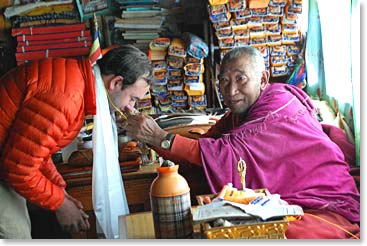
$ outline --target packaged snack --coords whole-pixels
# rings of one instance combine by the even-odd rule
[[[193,57],[189,55],[187,55],[186,59],[186,63],[203,63],[203,59],[200,59]]]
[[[194,84],[187,84],[184,86],[184,90],[187,94],[188,96],[203,95],[204,95],[205,89],[205,87],[204,83],[196,83]]]
[[[287,46],[285,45],[278,45],[274,46],[271,46],[270,49],[270,56],[285,56],[286,54]]]
[[[282,44],[295,44],[300,41],[300,34],[298,33],[294,33],[296,34],[282,34]]]
[[[280,26],[282,26],[282,34],[294,34],[298,32],[298,26],[295,24],[288,24],[284,23]]]
[[[176,108],[183,108],[188,106],[187,100],[183,100],[185,101],[174,101],[172,102],[172,106]]]
[[[140,110],[146,109],[152,107],[152,104],[150,99],[146,99],[144,100],[139,100],[137,103],[137,109]]]
[[[155,79],[154,82],[155,85],[166,85],[167,83],[167,77],[163,77],[162,79]]]
[[[276,35],[280,35],[281,33],[281,28],[279,23],[275,23],[277,24],[266,24],[265,27],[265,33],[267,36]]]
[[[293,21],[294,22],[292,23],[297,22],[298,16],[298,14],[291,13],[288,11],[286,11],[285,16],[285,22],[289,22],[288,23]],[[287,9],[287,6],[286,7]]]
[[[171,98],[173,101],[187,101],[187,97],[186,95],[178,96],[172,95]],[[174,92],[184,92],[182,91],[171,91]]]
[[[270,0],[269,5],[270,6],[278,6],[282,7],[286,6],[287,0]]]
[[[262,26],[263,24],[263,17],[259,16],[253,16],[249,19],[248,24],[248,26],[249,28],[257,26]]]
[[[298,55],[300,52],[301,48],[297,45],[287,45],[287,49],[286,52],[288,56]]]
[[[182,69],[168,69],[168,76],[171,77],[182,77]]]
[[[181,84],[167,84],[167,90],[170,91],[182,91],[183,87],[183,83]]]
[[[196,102],[200,102],[204,101],[205,97],[205,95],[200,95],[198,96],[191,96],[191,102],[195,103]]]
[[[259,8],[267,8],[269,4],[269,0],[248,0],[249,6],[249,8],[256,8],[254,9]]]
[[[151,50],[167,50],[168,46],[169,46],[171,41],[170,38],[166,37],[159,37],[154,39],[150,42],[150,46],[149,46]]]
[[[228,4],[228,10],[231,12],[244,10],[245,9],[247,5],[246,4],[246,0],[228,0],[227,6]]]
[[[162,60],[155,60],[157,61],[152,61],[153,71],[165,70],[167,67],[166,61]]]
[[[166,50],[153,50],[150,48],[148,48],[147,54],[150,61],[164,60],[166,56],[167,52]],[[153,41],[149,42],[152,43],[152,42]]]
[[[234,30],[234,35],[235,39],[238,38],[247,38],[251,37],[249,35],[250,32],[248,28],[238,28]]]
[[[159,81],[165,78],[166,76],[166,70],[164,69],[162,70],[158,70],[154,71],[154,77],[155,81]]]
[[[201,74],[197,76],[191,76],[185,75],[184,78],[184,83],[187,84],[197,83],[202,82],[203,78],[202,74]]]
[[[282,43],[282,35],[278,34],[280,35],[275,35],[267,36],[267,44],[268,46],[281,45]]]
[[[198,110],[202,110],[206,108],[207,106],[207,104],[206,95],[201,95],[199,96],[190,96],[189,99],[189,106],[193,108]]]
[[[234,37],[227,37],[229,38],[224,38],[218,39],[219,47],[223,49],[224,48],[233,48],[234,46]]]
[[[230,23],[231,23],[232,27],[232,28],[235,32],[237,29],[248,29],[248,24],[249,18],[244,18],[246,19],[232,19]]]
[[[159,105],[159,112],[167,112],[172,110],[172,105],[170,104],[166,105]]]
[[[192,76],[196,76],[201,74],[204,73],[204,65],[201,63],[189,63],[184,66],[185,74],[185,75]]]
[[[218,38],[222,38],[229,37],[233,36],[233,32],[232,27],[226,27],[228,28],[224,28],[218,29],[216,30],[216,34]]]
[[[179,38],[173,38],[168,48],[168,55],[170,56],[174,56],[178,57],[185,58],[186,56],[185,44],[183,40]]]
[[[271,66],[270,69],[270,73],[272,77],[276,77],[288,75],[289,73],[289,71],[287,65],[284,65],[280,66]]]
[[[267,44],[267,39],[265,35],[263,36],[265,37],[255,37],[250,39],[250,44],[255,47],[260,46],[266,46]]]
[[[295,24],[293,25],[297,24],[297,21],[298,15],[290,14],[286,14],[289,12],[285,12],[287,13],[281,17],[280,18],[280,23],[285,24]]]
[[[152,84],[151,87],[151,92],[152,90],[151,94],[154,96],[156,96],[165,95],[167,93],[166,88],[166,86],[164,85],[158,85]]]
[[[291,5],[290,3],[288,10],[288,13],[295,14],[302,14],[302,4],[298,4],[293,1],[291,1]]]
[[[209,19],[214,23],[228,21],[230,20],[231,16],[230,12],[227,10],[226,5],[208,5],[207,10],[208,8]]]
[[[167,63],[170,69],[171,68],[182,68],[184,63],[184,59],[180,57],[172,56],[168,56],[167,59]]]
[[[211,6],[212,5],[223,5],[229,2],[227,1],[229,0],[208,0]]]
[[[252,16],[251,13],[250,9],[246,8],[246,9],[238,11],[235,11],[234,14],[236,20],[250,18]]]
[[[263,24],[275,24],[279,23],[279,17],[273,16],[266,16],[264,17],[263,18]]]
[[[264,26],[255,26],[250,28],[249,27],[249,32],[250,38],[259,37],[264,37],[265,35],[265,31]]]
[[[275,16],[279,17],[283,16],[283,10],[284,8],[280,6],[269,6],[268,9],[268,15],[271,16]]]
[[[177,97],[181,96],[185,96],[185,92],[183,91],[175,91],[171,92],[172,97],[173,96],[177,96]]]
[[[215,30],[228,27],[231,27],[230,21],[219,21],[215,23],[212,23]]]
[[[250,38],[248,37],[235,37],[235,42],[234,46],[237,47],[243,47],[249,45],[250,45]]]
[[[184,32],[182,36],[186,44],[186,49],[188,54],[193,57],[200,59],[207,57],[209,50],[207,44],[199,37],[191,33],[187,32]]]
[[[183,81],[182,77],[170,77],[168,78],[167,79],[167,84],[176,85],[182,85]]]
[[[287,65],[288,60],[286,56],[270,56],[270,63],[272,67],[279,66]]]
[[[250,9],[251,15],[252,16],[267,16],[268,14],[268,9],[267,7],[265,8],[252,8]]]

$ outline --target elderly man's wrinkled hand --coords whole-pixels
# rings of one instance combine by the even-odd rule
[[[144,142],[154,146],[159,146],[160,142],[162,138],[165,134],[164,130],[160,128],[156,121],[150,116],[145,114],[140,113],[138,114],[130,115],[125,123],[124,129],[126,130],[126,135],[142,142]]]

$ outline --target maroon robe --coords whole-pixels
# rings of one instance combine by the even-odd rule
[[[246,187],[254,189],[259,188],[267,188],[272,194],[280,194],[282,199],[291,204],[297,204],[304,208],[329,210],[343,216],[350,221],[360,223],[360,196],[353,179],[349,172],[349,167],[340,148],[323,132],[322,127],[315,115],[315,109],[306,93],[294,86],[283,84],[269,84],[250,109],[244,121],[240,122],[237,116],[229,112],[203,137],[199,138],[201,161],[210,187],[213,193],[217,193],[226,183],[231,183],[238,188],[242,188],[237,170],[237,162],[242,158],[247,163]]]

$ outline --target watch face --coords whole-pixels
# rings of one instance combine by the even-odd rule
[[[169,149],[170,147],[170,141],[168,140],[163,140],[161,143],[161,147],[165,149]]]

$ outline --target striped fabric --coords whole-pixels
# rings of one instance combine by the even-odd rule
[[[161,239],[175,239],[192,238],[193,234],[193,229],[191,207],[190,192],[182,195],[170,197],[163,198],[157,197],[151,197],[151,204],[153,216],[155,233],[155,237]]]
[[[92,65],[94,65],[98,59],[100,59],[102,56],[100,44],[99,39],[98,31],[97,29],[94,33],[93,42],[89,55],[89,59],[90,59]]]

